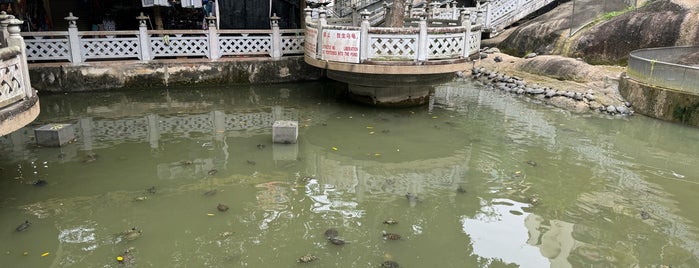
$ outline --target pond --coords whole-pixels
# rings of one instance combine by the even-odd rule
[[[344,101],[335,83],[325,82],[246,86],[171,88],[48,95],[41,95],[41,115],[33,124],[0,139],[0,264],[9,267],[383,267],[541,267],[699,267],[699,210],[696,206],[699,181],[699,129],[658,121],[639,115],[623,117],[570,113],[524,97],[486,90],[469,80],[456,80],[437,87],[429,105],[406,109],[378,109]],[[52,123],[69,123],[75,128],[75,141],[58,148],[36,146],[33,129]],[[297,144],[272,144],[272,125],[275,120],[298,120],[299,134]]]

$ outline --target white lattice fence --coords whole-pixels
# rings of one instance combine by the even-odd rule
[[[24,87],[22,72],[20,65],[20,57],[19,55],[3,61],[2,60],[0,67],[0,107],[4,107],[21,99],[26,95]]]
[[[463,33],[457,34],[432,35],[428,36],[428,59],[458,58],[463,55],[464,44],[465,40]]]
[[[206,35],[198,36],[172,36],[166,35],[161,37],[151,37],[150,44],[151,42],[151,53],[153,57],[191,56],[198,56],[207,57],[208,53],[208,40]]]
[[[70,50],[68,40],[65,36],[61,38],[41,39],[25,39],[26,47],[27,60],[31,61],[36,60],[70,60]]]
[[[480,29],[480,25],[476,30],[472,29],[469,33],[468,40],[469,38],[469,48],[468,55],[470,55],[474,54],[479,51],[481,43],[481,37],[482,33]]]
[[[498,1],[494,1],[489,3],[489,12],[488,17],[489,21],[487,23],[490,28],[500,28],[499,24],[507,20],[511,16],[511,13],[515,11],[518,7],[518,0],[502,0]]]
[[[272,37],[268,34],[260,35],[241,34],[232,36],[226,35],[219,37],[219,50],[222,56],[227,55],[252,55],[269,54],[271,50]]]
[[[84,59],[122,58],[139,58],[139,42],[137,37],[122,38],[85,38],[81,39],[82,55]]]
[[[369,34],[369,59],[374,60],[415,60],[417,57],[417,45],[418,35],[387,35]]]
[[[288,35],[282,36],[282,52],[284,55],[293,54],[304,54],[304,39],[305,39],[304,35],[300,35],[296,34],[297,35]]]

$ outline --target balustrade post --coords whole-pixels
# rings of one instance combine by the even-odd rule
[[[312,13],[313,9],[307,6],[304,10],[305,16],[304,24],[304,28],[307,28],[305,24],[309,23],[307,22],[312,22]]]
[[[208,56],[210,60],[215,61],[220,58],[219,43],[219,38],[217,24],[217,17],[212,15],[206,18],[208,25],[208,46],[209,54]]]
[[[459,18],[462,24],[465,28],[465,39],[463,51],[463,58],[468,58],[470,54],[471,42],[472,42],[471,37],[471,19],[470,12],[466,10],[462,10]]]
[[[8,15],[5,11],[1,11],[3,12],[0,12],[0,45],[4,47],[8,45],[9,32],[8,34],[7,28],[8,24],[6,20],[13,18],[15,17],[11,15]]]
[[[326,12],[324,8],[325,7],[320,7],[319,10],[318,31],[318,32],[317,36],[318,40],[316,47],[317,51],[316,52],[316,57],[320,59],[324,59],[323,50],[323,37],[325,28],[327,25]]]
[[[7,30],[9,35],[7,41],[8,46],[15,46],[19,48],[20,54],[20,70],[23,82],[21,86],[24,90],[25,95],[28,99],[34,95],[33,90],[31,86],[26,55],[26,45],[23,38],[20,34],[20,27],[25,22],[17,19],[13,17],[4,21],[8,25]]]
[[[78,18],[71,13],[70,11],[67,17],[63,18],[68,21],[68,40],[70,51],[70,60],[74,66],[78,64],[83,62],[82,57],[80,42],[80,38],[78,35],[78,31],[76,21],[77,23]]]
[[[139,32],[138,36],[140,60],[143,61],[148,61],[152,59],[150,53],[151,52],[150,45],[150,36],[147,31],[147,21],[149,17],[144,15],[142,11],[136,18],[139,22]]]
[[[368,31],[370,26],[370,21],[369,23],[368,19],[371,13],[366,9],[360,13],[362,21],[360,31],[360,64],[368,59],[369,43]]]
[[[455,19],[459,18],[460,15],[460,11],[458,7],[457,9],[457,3],[455,0],[451,2],[451,10],[452,12],[451,19]]]
[[[274,12],[272,17],[270,17],[272,32],[271,52],[270,55],[271,57],[276,60],[281,58],[282,54],[282,50],[281,35],[279,27],[279,23],[280,17],[277,16]]]
[[[427,60],[428,50],[428,41],[427,26],[427,22],[426,20],[427,14],[423,14],[420,18],[419,25],[418,46],[417,61],[419,62],[423,62]]]

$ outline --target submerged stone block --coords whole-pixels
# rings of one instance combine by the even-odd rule
[[[75,137],[74,125],[70,124],[48,124],[34,130],[35,137],[38,145],[42,146],[51,147],[59,147],[73,140]]]
[[[298,133],[298,121],[275,121],[273,124],[272,134],[273,136],[273,143],[292,144],[297,143]]]

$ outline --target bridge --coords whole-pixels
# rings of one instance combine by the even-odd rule
[[[69,28],[65,31],[37,32],[20,32],[19,27],[22,22],[9,15],[0,14],[0,123],[0,135],[5,135],[33,121],[39,113],[38,98],[31,87],[28,60],[33,63],[50,62],[61,67],[88,68],[99,62],[119,60],[146,63],[182,57],[199,59],[203,62],[216,62],[228,57],[268,57],[274,60],[302,55],[308,64],[327,70],[328,77],[346,83],[351,94],[357,100],[376,105],[403,106],[424,104],[431,91],[431,85],[451,78],[454,72],[466,70],[469,58],[479,51],[481,34],[498,32],[511,23],[554,1],[550,0],[501,0],[477,1],[476,7],[458,7],[456,2],[434,2],[427,6],[423,3],[409,4],[404,14],[405,28],[381,27],[391,6],[376,0],[337,0],[335,9],[327,10],[323,6],[313,9],[306,9],[305,29],[279,29],[279,17],[270,17],[271,29],[253,30],[225,30],[216,28],[215,18],[208,17],[208,30],[149,30],[146,24],[147,16],[137,16],[140,27],[136,30],[104,31],[78,31],[76,25],[77,17],[70,13],[66,18]],[[162,76],[164,86],[172,79],[167,67],[149,72],[140,72],[147,76],[165,70]],[[50,75],[39,79],[58,80]],[[101,66],[99,71],[104,74],[107,67]]]

